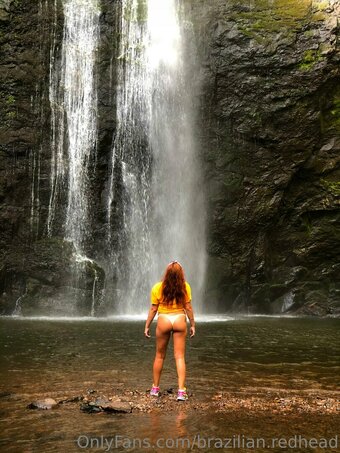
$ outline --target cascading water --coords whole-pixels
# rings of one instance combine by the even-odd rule
[[[84,243],[89,232],[88,217],[88,185],[90,157],[95,153],[97,132],[96,120],[97,92],[96,88],[95,71],[96,50],[98,45],[99,35],[99,4],[97,0],[63,0],[64,30],[61,55],[61,62],[55,61],[55,48],[51,52],[50,93],[52,133],[51,193],[49,206],[48,231],[51,234],[60,187],[67,185],[67,209],[64,235],[66,239],[72,241],[78,254],[84,253]]]
[[[156,0],[149,0],[148,26],[150,42],[147,54],[150,66],[151,92],[152,93],[149,132],[149,141],[153,156],[152,181],[151,192],[153,215],[152,230],[152,242],[153,280],[159,278],[166,264],[173,259],[179,260],[184,266],[187,278],[193,288],[193,296],[196,312],[200,312],[202,307],[201,294],[205,269],[205,217],[204,192],[202,183],[201,168],[198,158],[198,146],[195,139],[194,121],[195,115],[193,102],[194,94],[193,68],[188,66],[190,59],[185,52],[184,26],[191,28],[183,19],[180,26],[178,13],[180,1],[170,0],[163,3]],[[189,44],[186,49],[191,57],[195,50]]]
[[[99,0],[62,0],[64,23],[61,52],[59,56],[57,41],[57,18],[58,4],[55,0],[54,9],[54,24],[52,32],[52,46],[50,52],[50,81],[49,96],[51,108],[51,145],[52,149],[51,170],[51,187],[47,225],[48,236],[60,235],[73,244],[75,253],[69,265],[71,279],[68,283],[70,300],[69,308],[71,312],[75,312],[75,307],[79,307],[83,313],[90,312],[94,316],[95,296],[99,299],[101,295],[98,272],[94,261],[86,256],[88,240],[91,236],[90,219],[90,200],[91,192],[89,183],[96,161],[97,126],[97,105],[96,56],[99,40]]]
[[[179,19],[179,3],[174,0],[123,0],[121,15],[121,42],[120,46],[117,103],[117,127],[112,156],[112,170],[108,202],[108,239],[112,254],[112,277],[116,285],[117,311],[124,313],[141,313],[145,311],[151,285],[159,279],[169,261],[178,260],[183,264],[187,279],[192,285],[197,311],[201,308],[199,297],[202,287],[205,268],[205,214],[203,193],[200,189],[202,180],[197,155],[197,146],[194,135],[194,111],[192,103],[192,92],[188,69],[184,63],[185,59],[183,32]]]
[[[150,246],[148,214],[149,210],[150,162],[150,155],[147,138],[148,134],[148,108],[147,77],[145,57],[146,35],[145,30],[145,3],[134,1],[123,1],[121,10],[120,51],[118,58],[117,126],[112,155],[112,169],[108,201],[108,236],[109,248],[112,252],[110,258],[110,263],[112,278],[115,283],[115,309],[119,312],[131,313],[138,297],[138,291],[144,292],[149,281],[148,274],[148,269],[150,261]]]
[[[65,4],[65,10],[66,26],[65,31],[64,102],[68,126],[69,173],[68,180],[68,200],[66,220],[66,237],[74,242],[77,250],[83,252],[83,243],[88,233],[88,188],[87,183],[90,154],[95,152],[97,135],[96,122],[97,90],[95,84],[95,76],[94,71],[96,50],[99,37],[99,9],[97,1],[68,0]]]
[[[106,274],[106,303],[114,305],[114,311],[121,314],[144,313],[148,302],[151,285],[159,279],[168,262],[175,259],[183,263],[187,279],[192,285],[196,308],[199,312],[199,297],[203,282],[205,257],[204,229],[205,221],[203,192],[196,189],[202,185],[194,128],[194,117],[192,80],[193,68],[184,63],[187,55],[193,52],[183,38],[183,25],[188,25],[181,17],[180,3],[175,0],[123,0],[120,4],[120,51],[116,61],[118,66],[117,103],[117,124],[112,153],[107,205],[107,255],[103,258]],[[99,283],[103,281],[95,269],[96,263],[86,256],[88,239],[91,234],[89,204],[91,189],[88,183],[91,176],[91,166],[95,160],[97,131],[96,118],[97,104],[96,69],[96,54],[99,38],[99,0],[63,0],[64,28],[60,57],[57,43],[57,12],[55,18],[50,62],[50,92],[52,137],[51,191],[47,227],[49,236],[62,233],[65,239],[73,243],[76,253],[71,269],[73,274],[72,288],[80,288],[87,279],[89,268],[93,275],[90,313],[95,316],[97,292],[102,296]],[[59,219],[64,216],[65,222],[61,225]]]

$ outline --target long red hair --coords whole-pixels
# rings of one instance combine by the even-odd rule
[[[167,266],[162,282],[162,291],[163,301],[168,304],[172,303],[175,298],[178,304],[184,304],[187,295],[184,272],[182,266],[177,261],[173,261]]]

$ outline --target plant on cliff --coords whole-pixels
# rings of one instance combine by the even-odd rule
[[[299,65],[299,69],[303,71],[310,71],[314,67],[316,63],[320,61],[322,58],[321,54],[319,50],[307,50],[304,54],[301,62]]]

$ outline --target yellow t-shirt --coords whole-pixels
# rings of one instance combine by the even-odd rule
[[[162,281],[157,283],[152,287],[151,294],[151,304],[158,305],[158,313],[184,313],[184,307],[182,303],[178,303],[175,299],[172,304],[167,305],[167,303],[162,301]],[[185,281],[187,295],[186,302],[191,302],[191,288],[189,284]]]

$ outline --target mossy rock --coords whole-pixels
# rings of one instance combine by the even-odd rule
[[[320,50],[306,50],[304,54],[301,62],[299,65],[299,69],[302,71],[308,71],[312,70],[317,63],[323,59]]]
[[[337,197],[339,197],[340,195],[340,181],[332,181],[324,179],[321,179],[320,181],[321,185],[325,188],[326,191]]]
[[[240,30],[247,36],[261,42],[271,34],[281,34],[294,33],[302,28],[306,24],[314,21],[318,21],[325,18],[322,12],[318,11],[313,14],[310,0],[274,0],[272,3],[267,0],[257,0],[249,6],[247,11],[232,13],[230,17],[236,22],[240,24]],[[234,3],[240,3],[235,1]]]

